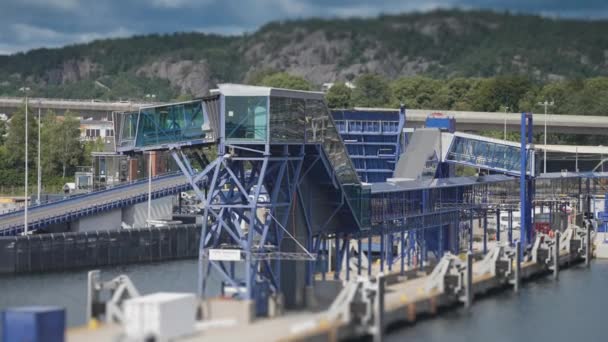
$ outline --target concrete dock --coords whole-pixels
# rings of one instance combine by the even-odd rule
[[[474,297],[495,289],[512,287],[517,290],[519,283],[518,279],[501,276],[485,270],[487,265],[482,259],[472,263],[471,297],[468,301],[435,287],[430,287],[432,274],[411,270],[402,275],[399,270],[383,275],[384,283],[381,320],[382,332],[387,327],[416,321],[421,315],[432,316],[438,313],[440,308],[473,302]],[[249,341],[333,341],[369,335],[358,328],[358,322],[342,318],[334,319],[324,311],[315,312],[309,311],[288,312],[280,317],[258,319],[249,324],[238,324],[234,321],[219,321],[212,323],[197,323],[195,334],[184,337],[179,341],[229,341],[245,338]],[[536,276],[547,275],[583,261],[586,254],[572,252],[563,245],[561,250],[557,242],[550,265],[546,262],[536,262],[529,257],[518,266],[514,259],[511,265],[512,270],[518,270],[514,275],[522,281]],[[67,341],[83,341],[92,342],[114,340],[124,333],[120,325],[102,325],[98,327],[69,329],[67,333]],[[374,266],[373,271],[377,274],[378,268]],[[351,274],[351,279],[358,276]]]

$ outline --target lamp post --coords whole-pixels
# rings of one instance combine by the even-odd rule
[[[544,173],[547,173],[547,108],[554,105],[554,101],[548,102],[550,101],[545,100],[544,102],[539,102],[538,105],[540,106],[544,106],[544,153],[543,157],[544,169]]]
[[[41,205],[41,101],[38,101],[38,140],[37,163],[37,205]]]
[[[504,132],[503,139],[505,143],[507,140],[507,115],[509,108],[509,106],[505,105],[504,108]]]
[[[151,151],[149,152],[148,153],[148,192],[147,213],[147,226],[150,226],[151,212],[151,207],[152,179],[152,155]]]
[[[22,87],[18,90],[25,94],[25,195],[24,204],[25,202],[24,209],[24,234],[27,235],[28,233],[28,170],[28,111],[28,93],[31,89],[28,87]]]

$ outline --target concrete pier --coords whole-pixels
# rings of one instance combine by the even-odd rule
[[[284,316],[255,320],[249,324],[236,324],[227,320],[213,324],[202,322],[195,335],[179,340],[188,341],[226,341],[246,338],[249,341],[333,341],[356,337],[370,333],[362,331],[358,322],[338,319],[329,319],[325,312],[299,311],[288,313]],[[376,302],[374,311],[377,327],[373,328],[374,341],[381,341],[385,326],[415,321],[422,314],[436,315],[441,307],[456,305],[462,300],[436,288],[427,289],[430,273],[413,270],[406,271],[403,276],[400,270],[396,270],[379,278],[378,290],[381,300]],[[522,262],[518,257],[513,257],[512,266],[513,274],[509,277],[494,275],[490,271],[482,273],[483,261],[473,262],[473,253],[465,254],[467,268],[465,284],[466,293],[465,306],[471,306],[473,296],[511,284],[515,292],[519,290],[521,280],[544,274],[584,261],[584,253],[577,254],[555,248],[558,253],[554,255],[555,265],[538,264],[531,261]],[[115,324],[94,329],[70,329],[67,334],[67,341],[84,341],[89,342],[106,341],[117,337],[123,329]],[[520,246],[518,241],[515,246],[515,256],[519,255]],[[374,273],[378,274],[379,269],[374,266]]]

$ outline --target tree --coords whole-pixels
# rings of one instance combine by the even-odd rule
[[[363,74],[355,80],[355,88],[352,92],[352,104],[356,106],[369,107],[385,107],[389,105],[391,93],[388,83],[384,78],[376,74]]]
[[[2,120],[0,120],[0,145],[4,145],[6,139],[7,131],[8,126],[6,121]]]
[[[95,141],[88,141],[84,142],[83,147],[83,151],[81,163],[82,166],[90,166],[92,161],[92,152],[103,152],[104,150],[105,144],[102,138],[98,137]]]
[[[25,152],[25,107],[20,107],[13,115],[9,122],[8,133],[6,140],[7,154],[8,161],[16,170],[24,170]],[[30,169],[35,165],[37,156],[38,123],[31,112],[28,115],[28,165]]]
[[[352,90],[343,83],[336,83],[330,88],[326,94],[326,99],[327,103],[330,108],[350,108]]]
[[[480,111],[486,111],[491,112],[500,111],[505,105],[509,107],[511,111],[515,112],[519,111],[519,105],[520,101],[532,87],[531,82],[526,78],[519,76],[502,76],[483,80],[474,95],[473,110]]]
[[[261,80],[260,85],[271,87],[280,88],[299,90],[311,90],[311,84],[307,81],[301,77],[288,74],[289,73],[281,72],[266,76]]]
[[[80,125],[79,120],[72,114],[67,111],[62,121],[52,115],[50,115],[43,125],[43,135],[45,142],[45,161],[44,166],[48,167],[47,172],[61,175],[64,179],[68,173],[73,171],[82,158],[83,153],[83,149],[79,139],[80,137]]]
[[[422,108],[429,109],[433,108],[442,109],[449,109],[449,101],[443,97],[439,100],[438,96],[441,85],[440,81],[424,77],[404,77],[392,82],[391,87],[392,99],[391,103],[393,107],[398,107],[402,102],[408,108]],[[444,91],[443,95],[447,95]]]

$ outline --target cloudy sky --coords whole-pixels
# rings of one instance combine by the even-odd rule
[[[254,30],[268,21],[293,18],[324,17],[372,16],[382,13],[395,13],[413,11],[426,11],[438,8],[481,8],[513,11],[572,18],[597,19],[608,18],[608,1],[604,0],[367,0],[157,0],[0,0],[0,54],[8,54],[40,47],[55,47],[73,43],[87,42],[99,38],[128,36],[136,34],[190,31],[211,32],[225,34],[238,34]]]

